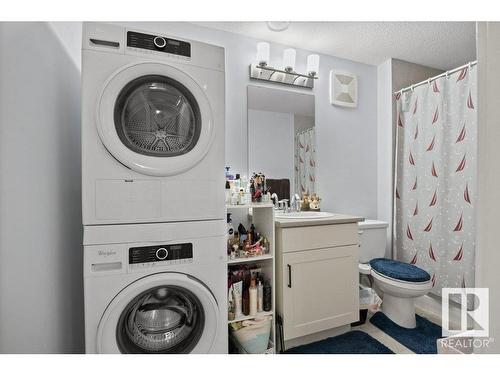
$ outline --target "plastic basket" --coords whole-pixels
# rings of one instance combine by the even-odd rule
[[[260,321],[255,321],[255,323],[249,326],[241,328],[238,330],[233,330],[232,335],[237,346],[241,352],[249,354],[262,354],[267,352],[269,347],[269,340],[270,336],[272,319],[267,319]]]

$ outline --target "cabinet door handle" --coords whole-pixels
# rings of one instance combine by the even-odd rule
[[[291,265],[289,264],[287,264],[288,270],[288,287],[291,288],[292,286],[292,281],[291,276],[292,278],[291,272],[292,274]]]

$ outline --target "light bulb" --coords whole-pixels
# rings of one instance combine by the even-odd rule
[[[312,54],[307,57],[307,73],[309,76],[313,76],[313,77],[317,75],[319,70],[319,55],[315,54]]]
[[[265,42],[261,42],[257,43],[257,61],[258,65],[262,66],[266,66],[268,64],[269,60],[270,51],[270,47],[269,43]]]
[[[284,50],[283,56],[283,60],[284,70],[288,72],[293,72],[295,69],[296,52],[295,49],[288,48]]]

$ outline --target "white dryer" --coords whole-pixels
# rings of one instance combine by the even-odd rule
[[[222,220],[198,223],[157,223],[134,225],[85,226],[84,263],[85,311],[86,353],[227,353],[227,309],[225,249],[225,225]]]
[[[224,49],[199,42],[124,28],[119,26],[96,23],[85,23],[83,27],[82,68],[82,162],[83,224],[88,225],[225,219],[224,200]]]

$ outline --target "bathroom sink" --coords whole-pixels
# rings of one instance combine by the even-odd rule
[[[325,212],[303,211],[299,211],[301,212],[287,212],[289,213],[278,212],[275,214],[276,218],[281,219],[302,219],[300,220],[309,219],[317,219],[330,218],[334,216],[334,214],[333,213]]]

